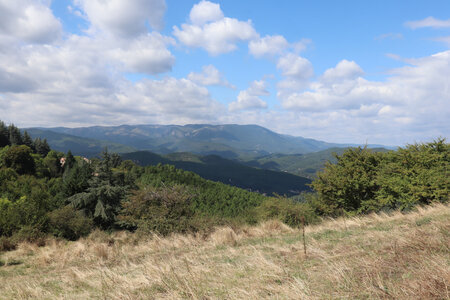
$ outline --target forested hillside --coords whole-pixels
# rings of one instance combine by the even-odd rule
[[[148,151],[141,151],[122,154],[122,158],[131,160],[142,166],[162,164],[169,164],[181,169],[199,174],[203,178],[224,183],[230,185],[270,195],[276,194],[292,196],[304,191],[311,191],[308,185],[312,182],[309,179],[284,172],[279,172],[270,170],[253,168],[231,160],[225,159],[215,155],[202,156],[188,153],[174,153],[162,156]]]

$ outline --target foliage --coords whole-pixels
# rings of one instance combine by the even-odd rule
[[[10,168],[15,170],[19,174],[33,174],[35,171],[35,163],[33,158],[31,149],[27,146],[23,145],[17,146],[18,145],[13,145],[4,153],[3,158],[3,164],[6,168]]]
[[[49,218],[50,230],[55,236],[62,237],[69,240],[75,240],[90,233],[93,227],[93,223],[92,219],[85,217],[81,212],[76,210],[70,206],[64,206],[64,207],[54,210],[48,214]]]
[[[258,220],[264,220],[277,219],[288,225],[292,227],[300,227],[305,221],[305,224],[309,224],[318,222],[317,216],[312,208],[309,204],[305,203],[300,203],[284,197],[272,197],[266,199],[261,205],[255,208],[255,212]]]
[[[399,209],[409,209],[418,204],[429,204],[433,202],[447,202],[449,198],[449,179],[448,172],[450,165],[450,147],[443,138],[430,143],[409,145],[396,151],[381,153],[375,153],[365,148],[358,148],[350,149],[337,157],[337,164],[328,163],[323,171],[318,174],[317,179],[313,181],[312,185],[320,197],[313,202],[319,213],[335,215],[345,212],[364,213],[373,211]]]
[[[191,206],[193,196],[186,187],[180,185],[176,185],[171,187],[153,187],[149,186],[135,192],[128,201],[123,201],[123,210],[120,219],[125,226],[138,229],[147,232],[155,232],[164,235],[174,232],[184,232],[191,231],[196,229],[192,221],[195,214]]]

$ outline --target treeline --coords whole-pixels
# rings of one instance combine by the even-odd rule
[[[0,148],[7,146],[11,146],[24,145],[29,147],[33,153],[40,154],[46,156],[51,149],[46,139],[41,140],[40,138],[32,139],[26,130],[22,133],[13,123],[8,126],[2,121],[0,121]]]
[[[314,207],[317,213],[324,215],[336,215],[346,212],[354,214],[394,210],[408,210],[417,205],[426,205],[435,202],[449,202],[450,173],[450,146],[445,139],[441,138],[429,143],[409,145],[396,151],[382,152],[373,152],[369,149],[360,147],[347,150],[340,156],[336,156],[337,164],[327,163],[323,171],[317,173],[317,179],[313,181],[312,185],[318,195],[310,202]]]

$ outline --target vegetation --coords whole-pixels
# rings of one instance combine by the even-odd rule
[[[383,210],[410,209],[416,205],[423,205],[437,202],[444,203],[449,201],[450,178],[449,174],[450,166],[450,144],[446,143],[444,139],[439,139],[431,143],[410,145],[397,151],[383,152],[374,152],[366,148],[353,148],[346,151],[340,156],[336,156],[337,164],[328,163],[323,171],[318,173],[317,179],[313,181],[312,185],[317,192],[319,197],[313,201],[318,211],[323,214],[336,214],[340,212],[363,213]]]
[[[166,237],[132,234],[123,231],[109,234],[95,230],[90,236],[74,242],[50,239],[44,248],[28,243],[23,243],[14,251],[3,253],[0,258],[0,299],[242,299],[448,299],[450,276],[448,265],[450,250],[449,246],[450,206],[437,205],[419,209],[411,213],[373,214],[361,217],[342,218],[325,221],[318,225],[306,227],[307,252],[305,257],[301,230],[292,228],[276,221],[265,222],[255,226],[243,226],[238,228],[222,227],[207,235],[173,235]]]
[[[100,158],[87,159],[82,157],[51,150],[46,140],[32,140],[26,132],[22,133],[12,124],[8,126],[0,122],[0,140],[3,146],[0,150],[0,234],[4,242],[14,246],[21,241],[51,235],[71,240],[87,235],[93,229],[112,231],[125,229],[130,231],[153,232],[163,235],[174,233],[208,232],[216,225],[240,226],[276,219],[294,227],[317,222],[320,216],[349,215],[398,209],[408,210],[417,205],[449,202],[449,145],[442,139],[426,144],[418,144],[390,152],[374,152],[365,148],[349,148],[341,156],[336,155],[336,164],[329,163],[311,184],[317,193],[302,193],[289,199],[279,196],[268,197],[264,195],[214,181],[207,180],[192,172],[178,169],[174,165],[162,164],[141,167],[129,160],[124,160],[117,154],[104,151]],[[187,156],[202,163],[212,160],[218,174],[221,169],[237,172],[231,162],[215,157]],[[241,176],[252,177],[243,166]]]
[[[238,162],[220,157],[216,155],[201,156],[189,153],[174,153],[162,156],[148,151],[139,151],[130,153],[122,154],[122,158],[131,160],[143,166],[152,165],[157,165],[158,163],[174,165],[177,168],[193,172],[206,179],[217,181],[230,185],[249,190],[269,195],[278,194],[290,196],[297,194],[304,191],[310,191],[309,184],[311,181],[309,179],[284,172],[280,172],[255,168],[244,165]]]

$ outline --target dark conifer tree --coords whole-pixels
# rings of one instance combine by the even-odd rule
[[[37,153],[45,157],[48,153],[51,150],[48,144],[46,139],[42,140],[40,138],[36,138],[34,142],[34,145],[36,152]]]
[[[23,144],[27,146],[35,152],[34,144],[30,136],[27,131],[24,131],[23,136],[23,141],[22,139]]]
[[[8,128],[9,134],[9,138],[11,145],[21,145],[23,144],[23,140],[22,135],[19,129],[14,124],[10,124]]]
[[[76,161],[71,151],[69,150],[66,155],[64,169],[67,170],[72,168],[76,162]]]
[[[9,132],[7,127],[3,121],[0,121],[0,147],[4,147],[8,145],[10,145],[9,136]]]

